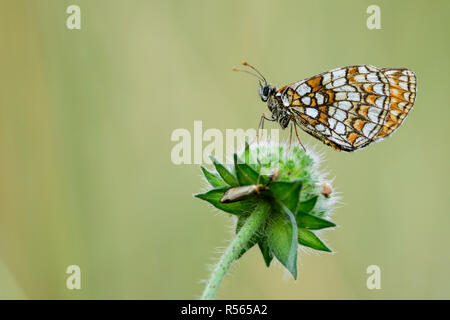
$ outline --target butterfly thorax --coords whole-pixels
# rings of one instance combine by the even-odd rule
[[[267,101],[269,110],[272,112],[272,119],[279,122],[280,126],[284,129],[287,127],[292,117],[291,113],[288,108],[284,106],[280,96],[274,93],[270,95]]]

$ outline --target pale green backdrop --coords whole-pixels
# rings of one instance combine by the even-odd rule
[[[339,228],[326,233],[327,242],[336,255],[299,252],[299,278],[295,283],[277,263],[267,270],[257,249],[249,252],[236,264],[219,293],[219,298],[312,299],[450,298],[450,231],[449,162],[450,106],[448,101],[450,67],[448,34],[450,3],[446,1],[207,1],[0,0],[0,298],[66,298],[185,299],[198,298],[208,275],[207,265],[219,258],[218,248],[225,246],[231,236],[232,220],[211,210],[205,203],[191,196],[203,188],[198,165],[174,165],[170,160],[172,130],[180,127],[193,131],[193,120],[202,120],[204,128],[254,128],[266,107],[258,98],[256,80],[229,70],[244,58],[259,67],[273,84],[280,86],[340,66],[369,63],[381,67],[407,67],[417,72],[418,92],[415,108],[398,132],[385,141],[353,154],[335,152],[303,133],[301,139],[325,153],[325,168],[344,200],[333,216]],[[82,290],[66,290],[66,267],[75,263],[81,267]],[[382,273],[382,290],[366,289],[367,265],[380,265]],[[81,30],[68,30],[65,25],[67,5],[81,6]],[[373,3],[381,6],[381,30],[368,30],[366,8]]]

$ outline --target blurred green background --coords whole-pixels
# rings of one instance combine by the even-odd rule
[[[174,165],[170,159],[172,131],[180,127],[193,131],[193,120],[203,120],[203,128],[255,128],[262,112],[268,110],[258,96],[256,79],[229,71],[243,59],[259,67],[271,83],[280,86],[339,66],[369,63],[381,67],[408,67],[418,74],[418,93],[415,107],[401,129],[387,140],[352,154],[335,152],[301,132],[302,139],[326,154],[324,167],[343,199],[333,218],[340,227],[325,234],[326,241],[336,254],[299,253],[299,278],[296,282],[276,263],[267,270],[257,249],[252,249],[233,268],[220,291],[218,298],[308,299],[325,298],[335,299],[450,298],[449,133],[450,107],[448,101],[450,65],[448,40],[450,1],[208,1],[2,0],[0,6],[0,298],[190,299],[199,297],[203,288],[201,281],[209,276],[207,265],[214,262],[232,234],[233,220],[217,213],[191,195],[203,189],[197,165]],[[66,267],[73,264],[81,266],[82,290],[66,290]],[[81,7],[81,30],[66,29],[66,7],[74,3]],[[373,264],[381,266],[381,290],[366,289],[366,267]],[[381,30],[368,30],[366,8],[373,3],[381,6]]]

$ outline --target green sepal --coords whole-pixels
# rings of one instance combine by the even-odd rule
[[[297,254],[298,244],[297,227],[294,215],[283,203],[276,201],[278,202],[271,214],[271,220],[267,226],[267,232],[270,249],[275,257],[285,266],[295,279],[297,278]]]
[[[269,245],[268,237],[264,235],[260,240],[258,243],[259,248],[264,259],[266,266],[269,267],[273,259],[273,255]]]
[[[314,230],[322,229],[337,226],[332,222],[327,220],[308,213],[300,212],[296,214],[296,219],[298,227],[301,227]]]
[[[219,176],[214,173],[211,172],[205,168],[206,167],[201,166],[201,169],[205,177],[212,187],[216,187],[227,186],[227,185]]]
[[[226,167],[221,164],[211,155],[210,158],[214,165],[216,169],[216,170],[222,178],[229,186],[234,187],[239,186],[239,184],[236,178]]]
[[[194,196],[200,199],[207,201],[215,207],[226,212],[237,215],[248,215],[254,209],[256,205],[256,201],[253,199],[244,200],[236,202],[228,203],[221,203],[220,200],[225,192],[230,188],[228,187],[220,187],[211,190],[205,193],[194,194]]]
[[[250,151],[250,147],[247,141],[245,143],[245,147],[244,151],[241,155],[241,157],[246,164],[253,168],[256,172],[260,172],[261,168],[261,163],[260,165],[258,158],[257,160],[257,155],[256,155]]]
[[[302,186],[302,180],[294,180],[292,181],[278,181],[274,182],[269,185],[269,189],[274,196],[276,198],[280,201],[292,212],[296,212],[299,202],[300,197],[300,193]]]
[[[308,213],[312,211],[316,204],[318,199],[318,196],[316,195],[304,201],[300,202],[297,212],[301,212]]]
[[[247,141],[245,141],[245,147],[244,151],[242,155],[244,162],[248,164],[249,162],[250,164],[251,159],[250,154],[250,150],[249,145]]]
[[[245,163],[244,163],[238,158],[237,154],[234,154],[234,162],[236,174],[238,180],[240,185],[264,184],[268,183],[267,177],[263,176],[260,176],[258,172],[249,165]]]
[[[317,250],[331,252],[331,251],[315,234],[311,231],[307,229],[299,227],[298,230],[298,243],[301,243],[300,244]]]

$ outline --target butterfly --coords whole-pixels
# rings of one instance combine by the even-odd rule
[[[339,68],[331,70],[301,81],[295,82],[278,89],[268,84],[264,76],[254,67],[243,60],[242,64],[254,70],[257,74],[243,69],[233,68],[234,71],[243,71],[251,74],[259,79],[259,94],[263,102],[267,102],[271,115],[262,114],[260,124],[262,128],[264,120],[277,121],[284,130],[290,124],[294,127],[298,139],[297,126],[309,134],[336,150],[351,152],[365,147],[373,142],[382,140],[398,129],[412,108],[416,99],[417,80],[413,71],[405,68],[379,68],[369,65],[358,65]]]

